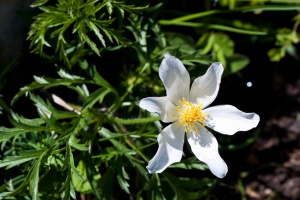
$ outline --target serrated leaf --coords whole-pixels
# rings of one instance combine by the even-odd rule
[[[81,151],[88,151],[89,147],[89,143],[91,143],[83,140],[84,139],[79,139],[74,136],[74,134],[72,134],[69,139],[68,142],[68,144],[76,149],[80,150]]]
[[[39,159],[36,160],[34,164],[31,168],[26,177],[23,183],[17,188],[12,192],[8,193],[7,197],[8,196],[13,196],[19,193],[25,188],[29,185],[30,185],[29,189],[33,199],[38,199],[38,193],[37,195],[38,189],[38,175],[39,171],[40,163],[43,157],[43,154],[41,154],[39,158]]]
[[[98,167],[96,167],[96,162],[94,162],[94,160],[90,155],[88,152],[85,152],[83,157],[86,168],[86,178],[89,183],[90,183],[92,191],[98,200],[102,198],[98,187],[98,182],[101,176]]]
[[[108,3],[109,3],[109,1],[105,1],[100,4],[97,4],[95,7],[94,5],[92,9],[90,9],[90,14],[94,14],[98,12],[100,10]]]
[[[151,189],[151,198],[149,199],[163,200],[167,199],[163,194],[161,183],[159,176],[152,176],[152,177],[150,181],[150,185],[149,185]]]
[[[129,180],[129,177],[125,170],[123,165],[122,164],[122,157],[119,157],[117,163],[116,168],[117,176],[116,174],[118,182],[121,188],[128,194],[130,194],[129,187],[129,183],[126,181]]]
[[[58,133],[64,132],[65,128],[66,127],[64,127],[57,122],[55,118],[54,118],[52,114],[49,115],[49,114],[39,108],[38,107],[38,112],[40,116],[44,119],[48,127],[52,130]]]
[[[49,82],[42,77],[33,76],[35,81],[40,84],[49,84]]]
[[[31,93],[29,93],[29,96],[32,101],[34,101],[40,115],[43,119],[46,122],[50,122],[54,125],[55,124],[57,125],[57,129],[60,125],[57,122],[56,124],[54,118],[58,119],[62,119],[78,117],[78,114],[74,112],[70,112],[58,110],[52,106],[52,105],[48,100],[47,104],[42,98]],[[48,120],[53,120],[51,121]],[[59,130],[58,128],[57,130]]]
[[[71,183],[72,185],[71,178],[72,174],[71,169],[70,167],[67,172],[67,176],[66,179],[61,188],[59,191],[61,193],[63,193],[63,195],[62,199],[64,200],[68,200],[70,199]]]
[[[76,199],[76,194],[75,189],[72,182],[70,182],[70,196],[74,199]]]
[[[94,92],[88,97],[87,98],[85,104],[83,106],[82,111],[86,110],[85,109],[93,107],[94,104],[98,102],[101,103],[102,103],[103,100],[106,95],[112,91],[110,90],[111,89],[101,88],[99,89]]]
[[[37,7],[47,3],[49,0],[35,0],[31,5],[31,7]]]
[[[7,140],[13,137],[15,137],[21,134],[29,131],[28,129],[27,131],[22,128],[14,127],[12,128],[0,127],[0,142],[4,142],[2,141]]]
[[[86,42],[95,53],[99,56],[100,56],[100,54],[99,49],[98,49],[96,44],[85,34],[82,32],[81,31],[80,36],[82,40],[82,41]]]
[[[66,129],[65,129],[64,133],[67,134],[75,134],[79,133],[86,124],[85,123],[84,119],[80,117],[74,119],[69,123],[70,127]]]
[[[50,129],[46,127],[42,126],[39,126],[34,124],[34,120],[33,119],[31,124],[31,122],[29,122],[25,124],[23,119],[21,122],[20,118],[15,117],[18,116],[14,114],[11,116],[9,116],[9,119],[10,121],[14,126],[27,131],[50,131]]]
[[[64,161],[64,165],[65,163],[69,165],[68,167],[70,167],[72,174],[73,174],[79,179],[83,181],[85,181],[84,177],[82,176],[76,168],[74,164],[74,160],[73,155],[71,148],[71,145],[68,144],[67,146],[68,158]],[[73,185],[72,186],[73,188]]]
[[[30,91],[42,88],[48,88],[60,86],[67,86],[71,88],[73,84],[82,84],[85,82],[84,78],[67,74],[62,72],[60,75],[65,76],[69,79],[58,79],[44,78],[43,76],[43,79],[49,83],[40,84],[42,83],[33,82],[30,84],[20,89],[20,90],[14,97],[12,101],[12,103],[16,102],[19,98],[25,94],[28,94]]]
[[[4,160],[0,161],[0,168],[8,166],[7,169],[11,168],[15,166],[34,159],[38,157],[38,156],[29,157],[21,156],[6,156]]]
[[[84,160],[80,160],[76,168],[83,177],[86,180],[84,181],[82,180],[77,178],[77,177],[73,175],[72,178],[73,184],[76,191],[83,193],[88,193],[92,192],[92,187],[90,181],[90,179],[88,179],[87,171],[90,166],[87,166],[87,165]],[[94,175],[96,176],[91,177],[93,181],[94,180],[99,180],[100,176],[100,174],[98,173]]]
[[[38,188],[39,176],[39,172],[42,156],[35,162],[32,172],[31,178],[29,182],[29,191],[31,195],[33,200],[37,200],[39,199],[38,194]]]
[[[97,27],[94,23],[89,21],[87,24],[90,29],[91,30],[93,31],[100,41],[104,47],[106,47],[105,40],[104,40],[102,35]]]
[[[58,75],[62,78],[65,78],[71,80],[84,80],[84,78],[74,75],[68,74],[65,70],[61,69],[58,71]]]

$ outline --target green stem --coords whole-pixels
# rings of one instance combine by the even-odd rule
[[[123,124],[136,124],[145,123],[157,121],[161,119],[161,117],[159,116],[155,117],[144,118],[134,119],[123,119],[116,117],[111,117],[111,119],[118,123]]]
[[[141,149],[148,148],[148,147],[153,145],[158,143],[156,142],[154,142],[144,146],[138,148],[127,139],[124,141],[131,147],[133,151],[137,153],[143,158],[145,162],[149,162],[149,159],[139,150]]]
[[[238,33],[242,34],[259,35],[265,35],[268,33],[264,31],[248,30],[228,26],[217,24],[209,24],[194,22],[177,21],[171,20],[159,20],[159,24],[164,25],[182,26],[196,28],[202,28],[200,27],[211,29],[225,31]]]
[[[299,10],[300,6],[292,5],[287,6],[277,5],[267,5],[269,6],[263,5],[265,6],[251,6],[241,7],[230,10],[212,10],[196,13],[191,14],[176,18],[169,20],[175,22],[175,21],[180,22],[187,21],[204,17],[216,14],[223,14],[235,12],[252,12],[257,10],[266,11],[282,11]],[[291,3],[293,2],[294,3],[296,1],[292,0],[285,0],[285,2],[288,1]],[[273,0],[274,3],[277,0]]]

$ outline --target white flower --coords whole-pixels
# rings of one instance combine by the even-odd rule
[[[228,170],[227,165],[220,156],[218,150],[218,143],[216,139],[205,127],[206,126],[218,132],[228,135],[232,135],[238,131],[246,131],[257,126],[260,117],[254,113],[245,113],[230,105],[223,105],[206,108],[216,97],[218,92],[222,74],[224,70],[222,64],[218,62],[212,64],[204,75],[195,79],[190,89],[190,76],[180,60],[166,53],[159,69],[159,75],[166,89],[167,96],[161,97],[150,97],[142,99],[140,103],[140,107],[150,112],[154,112],[160,114],[162,121],[167,123],[174,122],[164,128],[162,132],[158,135],[158,141],[159,147],[157,152],[154,157],[150,160],[147,168],[150,173],[160,173],[173,163],[180,161],[183,153],[184,136],[186,131],[187,139],[193,152],[198,159],[206,163],[213,174],[222,179],[226,174]]]

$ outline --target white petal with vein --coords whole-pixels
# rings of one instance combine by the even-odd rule
[[[180,104],[179,103],[178,101],[183,99],[183,96],[188,102],[189,98],[189,94],[190,78],[189,74],[184,66],[180,60],[175,57],[168,54],[166,54],[159,68],[159,75],[164,85],[166,90],[167,96],[170,100],[172,102],[176,105]]]
[[[203,110],[203,113],[209,114],[209,118],[207,124],[207,126],[218,132],[222,133],[223,134],[232,135],[237,132],[240,131],[246,131],[251,129],[257,126],[259,122],[260,118],[257,114],[253,113],[246,113],[239,110],[235,107],[230,105],[221,105],[219,106],[214,106]]]
[[[187,138],[192,150],[195,155],[200,161],[205,162],[208,166],[211,172],[216,176],[220,178],[222,178],[227,174],[228,168],[226,164],[220,156],[218,150],[218,143],[215,137],[207,130],[203,127],[201,126],[197,126],[200,132],[201,133],[191,132],[187,133]]]
[[[173,163],[178,162],[181,160],[182,156],[182,151],[184,139],[184,128],[180,126],[176,123],[172,123],[172,124],[166,127],[158,136],[158,143],[159,147],[157,152],[154,157],[150,160],[148,165],[147,168],[150,174],[151,173],[159,173],[166,169],[167,167]]]
[[[204,75],[194,80],[194,81],[191,88],[190,95],[190,101],[194,103],[198,103],[198,101],[203,104],[203,108],[207,107],[208,105],[214,101],[218,93],[220,84],[221,82],[221,77],[224,70],[223,65],[219,62],[217,62],[212,64]]]
[[[175,105],[166,97],[149,97],[141,100],[139,106],[144,109],[145,109],[150,112],[154,112],[160,114],[161,118],[162,121],[166,123],[171,122],[172,122],[178,119],[178,113],[177,113]]]

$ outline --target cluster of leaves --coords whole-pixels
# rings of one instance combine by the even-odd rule
[[[244,55],[234,52],[235,42],[229,33],[257,36],[270,34],[270,30],[257,25],[237,20],[230,22],[223,20],[216,20],[215,16],[235,13],[284,9],[277,6],[258,5],[246,6],[225,0],[219,1],[220,8],[229,6],[229,10],[224,9],[212,10],[180,16],[170,20],[154,18],[163,11],[162,3],[150,7],[136,6],[139,2],[128,4],[124,1],[106,0],[60,0],[56,1],[36,0],[32,6],[40,9],[41,13],[36,15],[30,29],[28,38],[33,52],[42,55],[45,59],[54,63],[57,67],[58,77],[34,76],[34,82],[21,88],[11,102],[16,102],[26,98],[30,99],[37,111],[36,118],[27,118],[15,112],[0,99],[0,105],[7,108],[6,113],[13,127],[0,127],[1,156],[0,167],[5,169],[3,176],[3,182],[0,188],[0,198],[55,199],[75,199],[80,195],[89,195],[98,199],[119,199],[125,195],[135,199],[190,199],[211,198],[211,191],[220,183],[213,178],[197,178],[193,176],[173,175],[168,170],[160,175],[152,175],[147,172],[145,166],[156,150],[156,138],[162,127],[157,116],[141,111],[136,104],[144,96],[158,96],[164,93],[161,81],[157,75],[158,67],[164,53],[168,52],[181,59],[193,76],[200,76],[212,61],[221,61],[226,67],[226,75],[238,72],[249,63],[249,59]],[[278,44],[284,48],[284,52],[290,52],[292,44],[299,43],[295,29],[291,32],[284,30],[277,36]],[[205,165],[192,157],[170,166],[175,171],[196,170],[201,171],[206,169]],[[192,27],[193,37],[184,33],[162,31],[160,25]],[[97,57],[104,52],[116,56],[121,60],[118,68],[109,64],[106,57]],[[69,104],[55,94],[62,89],[67,94],[74,94],[76,100]],[[107,71],[119,79],[115,82],[108,82],[99,71]],[[229,150],[242,148],[252,143],[254,138],[242,144],[230,146]],[[98,67],[93,55],[107,65]],[[296,6],[285,6],[286,9],[295,10]],[[134,117],[138,119],[121,119]]]
[[[271,61],[277,62],[279,61],[286,56],[286,52],[287,53],[291,56],[297,60],[300,60],[295,45],[299,43],[300,39],[300,34],[296,32],[300,22],[300,14],[299,14],[294,18],[295,22],[293,29],[286,28],[282,28],[277,31],[276,37],[276,41],[275,46],[276,44],[277,48],[273,48],[268,51],[268,55]]]
[[[50,47],[50,52],[55,51],[54,55],[59,55],[59,59],[63,60],[66,66],[70,67],[77,63],[78,57],[82,57],[89,53],[85,47],[87,43],[91,50],[99,56],[102,48],[107,47],[107,42],[125,45],[129,42],[122,34],[123,19],[129,14],[133,16],[146,7],[136,7],[112,0],[109,0],[101,2],[98,0],[90,0],[86,1],[82,0],[59,0],[55,6],[50,5],[46,6],[49,0],[36,0],[32,5],[32,7],[39,7],[43,12],[34,17],[28,37],[31,41],[32,52],[38,53],[41,55],[49,58],[46,47]],[[101,44],[97,46],[97,42],[92,39],[91,33],[93,33]],[[115,19],[117,19],[119,23],[114,23]]]
[[[132,195],[129,186],[137,181],[139,185],[136,198],[145,195],[155,199],[163,199],[165,195],[158,186],[157,182],[170,185],[179,197],[192,195],[198,197],[202,195],[201,191],[209,184],[209,179],[197,180],[197,188],[191,184],[187,185],[185,179],[179,182],[173,181],[176,177],[165,172],[163,180],[158,176],[150,176],[145,169],[145,163],[149,160],[142,150],[156,143],[156,132],[161,129],[161,124],[149,132],[145,132],[146,126],[141,126],[132,132],[128,132],[119,122],[123,122],[111,114],[120,106],[120,97],[113,87],[98,74],[95,68],[90,68],[91,79],[87,80],[81,77],[69,74],[62,70],[58,73],[60,78],[56,79],[41,77],[36,77],[34,82],[24,87],[15,97],[14,101],[26,94],[34,103],[38,112],[38,118],[28,119],[13,112],[9,116],[14,128],[0,127],[1,134],[0,139],[2,146],[2,151],[6,150],[4,158],[0,163],[0,167],[6,167],[7,170],[16,166],[22,166],[23,172],[4,184],[1,188],[10,188],[4,193],[2,189],[1,197],[14,196],[24,196],[24,190],[28,188],[31,199],[51,199],[60,198],[65,199],[76,198],[76,192],[87,194],[92,193],[99,199],[110,199],[115,190],[113,184],[116,180],[125,193]],[[82,106],[65,107],[68,111],[56,108],[50,100],[46,101],[33,93],[36,89],[54,88],[60,86],[64,86],[76,92],[81,99]],[[183,163],[172,166],[187,169],[205,169],[203,164],[192,159],[188,159]],[[102,107],[104,98],[109,98],[110,93],[116,101],[106,107]],[[64,107],[64,101],[53,94],[49,94],[55,103]],[[184,184],[186,188],[195,188],[198,192],[189,193],[185,189],[181,188]],[[90,94],[89,87],[94,85],[99,88]],[[135,178],[129,176],[127,171],[140,175]],[[117,132],[111,132],[106,126],[112,127]],[[123,193],[115,193],[115,198]]]

